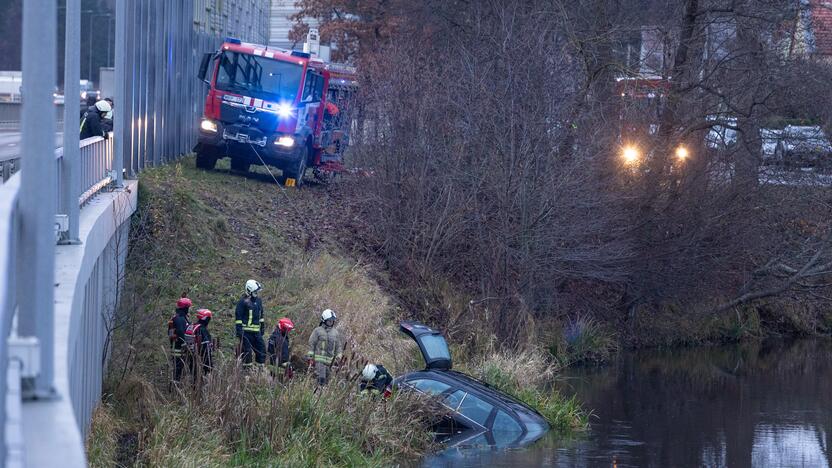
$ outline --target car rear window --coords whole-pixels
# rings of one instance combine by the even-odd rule
[[[425,349],[425,351],[429,360],[434,360],[441,359],[450,360],[450,353],[445,339],[440,335],[428,335],[421,337],[421,341]]]
[[[450,388],[450,386],[442,382],[430,379],[418,379],[407,382],[424,393],[435,395],[441,394],[441,393]]]

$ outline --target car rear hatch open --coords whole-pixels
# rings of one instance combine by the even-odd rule
[[[400,330],[413,339],[417,343],[424,358],[427,369],[444,370],[449,370],[452,366],[451,358],[447,342],[440,332],[425,325],[418,322],[408,321],[402,321],[400,324]]]

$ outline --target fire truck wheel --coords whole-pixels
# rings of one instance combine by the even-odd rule
[[[242,173],[248,172],[250,168],[250,164],[246,161],[232,158],[231,161],[231,170],[237,172],[244,172]]]
[[[303,185],[303,181],[307,166],[308,151],[308,147],[304,147],[304,149],[301,154],[299,160],[295,165],[295,167],[285,172],[286,177],[295,179],[295,186],[299,188]]]
[[[196,153],[196,167],[200,169],[208,170],[212,170],[216,166],[217,158],[213,156],[200,152]]]

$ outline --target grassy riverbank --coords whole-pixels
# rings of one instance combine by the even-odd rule
[[[395,375],[424,365],[414,343],[397,332],[396,321],[411,317],[375,279],[371,266],[352,259],[339,248],[338,235],[327,213],[339,204],[340,192],[320,186],[282,192],[264,172],[240,176],[221,168],[215,172],[197,171],[188,158],[182,162],[142,173],[139,210],[133,219],[128,267],[121,298],[103,404],[96,413],[87,446],[91,466],[213,466],[278,464],[285,466],[360,465],[381,466],[425,453],[433,448],[429,427],[432,417],[422,403],[408,397],[397,397],[383,405],[356,397],[357,373],[366,360],[384,363]],[[336,383],[316,393],[314,385],[301,373],[285,385],[257,377],[242,379],[233,361],[233,308],[250,276],[264,284],[263,296],[270,328],[280,316],[290,316],[297,326],[292,353],[302,355],[320,310],[328,306],[339,311],[340,327],[349,340],[348,360]],[[572,401],[542,389],[545,380],[554,377],[552,364],[540,350],[513,356],[492,349],[487,355],[484,349],[455,359],[459,366],[536,406],[565,434],[585,428],[586,414]],[[166,324],[176,298],[186,291],[197,308],[207,307],[215,312],[210,329],[220,340],[220,364],[202,389],[169,390]],[[504,369],[525,369],[502,375]]]

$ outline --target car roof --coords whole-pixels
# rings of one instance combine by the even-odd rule
[[[440,377],[433,380],[454,382],[460,389],[483,397],[499,404],[503,409],[507,409],[515,413],[522,412],[533,415],[541,419],[541,422],[545,422],[545,418],[538,412],[521,401],[488,384],[473,377],[457,371],[447,370],[426,369],[424,370],[411,372],[401,376],[399,380],[406,381],[421,378]]]

